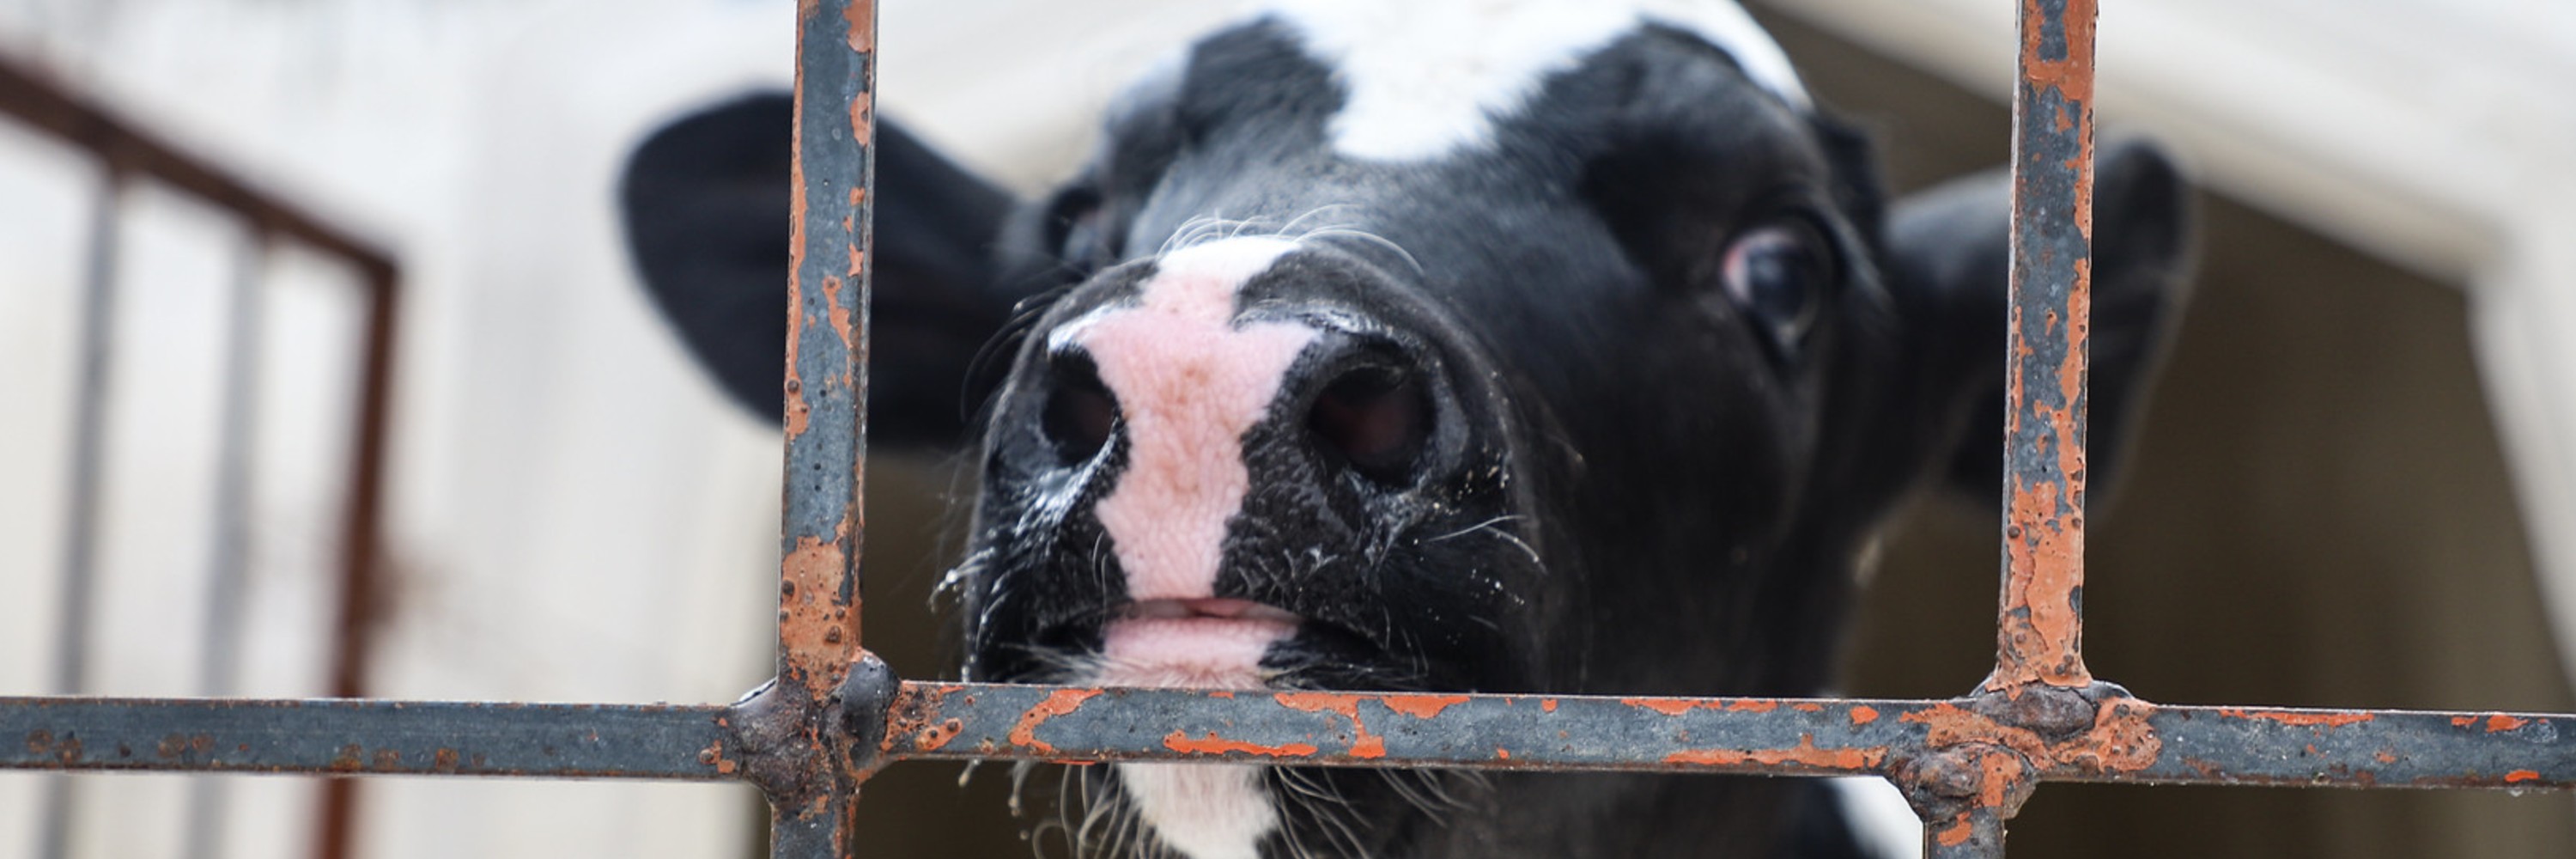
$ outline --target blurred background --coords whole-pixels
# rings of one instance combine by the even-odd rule
[[[792,4],[768,0],[0,0],[0,62],[258,193],[214,202],[138,171],[134,142],[0,85],[0,309],[0,693],[321,695],[632,702],[728,701],[769,674],[778,495],[775,432],[725,404],[642,300],[613,219],[614,178],[635,142],[688,111],[792,79]],[[2100,111],[2109,133],[2150,133],[2179,152],[2206,188],[2200,288],[2120,491],[2095,503],[2087,656],[2096,672],[2158,702],[2570,710],[2576,636],[2576,183],[2576,4],[2551,0],[2110,0],[2101,14]],[[0,857],[755,856],[758,799],[741,787],[409,779],[365,781],[346,806],[347,851],[327,854],[324,789],[309,779],[0,775]],[[1183,0],[883,0],[881,108],[976,169],[1033,194],[1088,151],[1097,106],[1132,74],[1238,8]],[[2576,856],[2576,810],[2564,796],[2048,786],[2014,825],[2015,856]],[[1826,104],[1876,129],[1897,191],[2004,160],[2013,6],[1984,0],[1782,0],[1755,6]],[[1848,654],[1849,694],[1941,697],[1966,691],[1991,662],[1995,523],[1989,499],[1926,498],[1889,543]],[[868,641],[909,677],[949,673],[928,597],[951,532],[952,462],[881,455],[869,473]],[[1005,807],[1009,772],[902,764],[871,783],[864,808],[884,856],[1028,856]],[[347,588],[369,354],[389,356],[376,563]],[[281,234],[285,218],[350,240],[336,249]],[[389,294],[391,329],[370,326],[375,298]]]

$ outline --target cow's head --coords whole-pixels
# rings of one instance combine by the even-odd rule
[[[881,441],[979,444],[980,482],[966,556],[953,572],[970,679],[1129,685],[1799,695],[1819,691],[1859,559],[1902,492],[1946,472],[1994,490],[2007,224],[2001,177],[1979,177],[1884,211],[1862,141],[1815,109],[1777,48],[1732,4],[1534,4],[1497,12],[1365,2],[1299,4],[1212,35],[1135,87],[1110,111],[1105,142],[1085,170],[1042,200],[1021,206],[881,124],[873,420]],[[785,106],[775,97],[736,103],[671,127],[639,151],[626,187],[633,244],[657,298],[738,400],[776,415],[782,331]],[[1347,777],[1310,786],[1248,768],[1129,765],[1118,779],[1161,842],[1195,857],[1247,856],[1274,832],[1353,850],[1441,842],[1412,803],[1364,800],[1372,789],[1421,800],[1422,786]],[[2134,146],[2104,152],[2095,243],[2095,481],[2174,310],[2184,241],[2181,185],[2161,156]],[[1273,801],[1301,790],[1363,797],[1338,811]],[[960,387],[981,417],[961,420]]]

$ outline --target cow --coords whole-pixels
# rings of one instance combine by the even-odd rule
[[[1228,688],[1798,696],[1826,691],[1858,577],[1892,514],[1915,489],[1943,483],[1996,497],[2008,249],[2007,177],[1982,173],[1888,203],[1864,133],[1817,105],[1777,44],[1732,2],[1290,0],[1206,36],[1126,90],[1105,113],[1103,142],[1078,173],[1039,199],[1021,201],[885,121],[878,128],[870,433],[881,447],[969,450],[975,485],[963,556],[948,575],[967,680]],[[1600,774],[1463,774],[1201,764],[1122,764],[1080,771],[1079,847],[1096,854],[1235,859],[1263,856],[1856,856],[1847,805],[1805,780]],[[702,111],[656,132],[630,158],[620,201],[641,279],[688,347],[741,406],[777,419],[784,321],[787,102],[758,93]],[[2183,300],[2191,241],[2186,183],[2151,144],[2105,144],[2093,225],[2090,477],[2105,485]]]

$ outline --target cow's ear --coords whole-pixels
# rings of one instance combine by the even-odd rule
[[[1921,334],[1918,370],[1941,377],[1925,380],[1935,390],[1953,391],[1937,420],[1955,432],[1946,480],[1981,503],[1990,505],[2001,491],[2005,310],[2008,293],[2009,174],[1998,170],[1971,176],[1904,198],[1892,209],[1886,236],[1893,267],[1889,278],[1915,312],[1927,315]],[[2088,409],[2088,485],[2104,495],[2115,482],[2128,439],[2187,297],[2194,242],[2189,188],[2171,159],[2149,143],[2135,141],[2104,145],[2097,156]]]
[[[791,99],[782,92],[740,97],[681,117],[653,132],[631,155],[624,170],[619,201],[628,244],[644,285],[690,351],[735,403],[772,421],[781,419],[789,237]],[[895,446],[949,445],[964,436],[967,369],[1011,314],[1013,299],[996,290],[993,245],[1015,202],[1009,194],[947,160],[895,124],[877,122],[870,409],[872,439]]]

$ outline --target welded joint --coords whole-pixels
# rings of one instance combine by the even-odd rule
[[[863,649],[834,688],[820,701],[812,699],[804,684],[781,682],[774,677],[729,707],[722,722],[731,735],[724,748],[707,752],[708,763],[755,786],[781,807],[797,807],[837,789],[835,784],[860,782],[889,761],[884,741],[891,712],[901,692],[901,681],[881,659]]]

